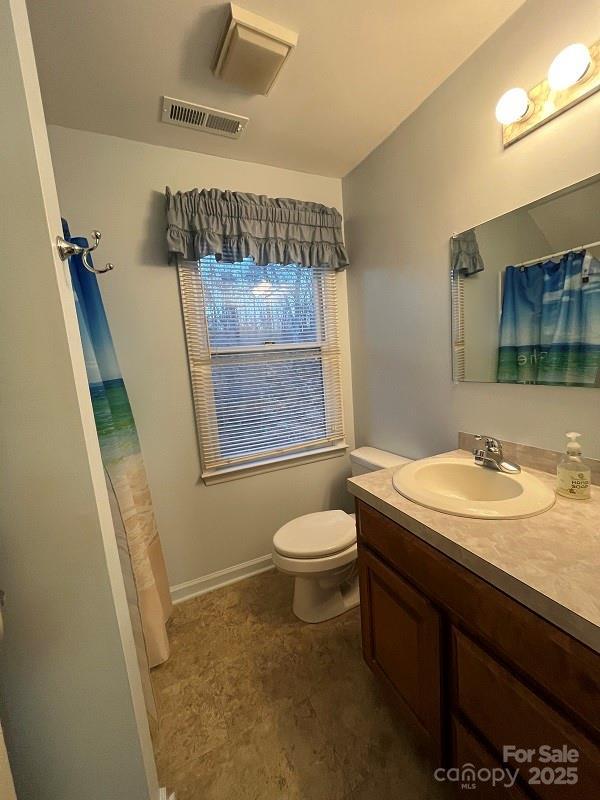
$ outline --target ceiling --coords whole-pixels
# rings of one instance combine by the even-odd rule
[[[128,0],[98,0],[82,4],[80,0],[28,0],[29,13],[47,122],[156,144],[337,177],[345,175],[372,150],[522,4],[524,0],[370,0],[240,0],[238,4],[298,32],[299,42],[268,97],[250,95],[215,78],[210,70],[227,17],[227,3],[202,0]],[[247,130],[238,141],[160,123],[160,98],[163,94],[251,117]]]
[[[592,243],[599,239],[598,209],[600,208],[600,178],[573,190],[567,191],[560,196],[534,204],[527,210],[554,253],[564,249],[581,247]],[[593,248],[593,253],[598,255],[598,248]]]

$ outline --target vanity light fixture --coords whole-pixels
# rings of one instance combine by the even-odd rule
[[[548,82],[551,89],[555,91],[562,91],[576,84],[584,78],[591,64],[591,58],[589,49],[582,43],[572,44],[565,48],[555,57],[550,66],[548,73]]]
[[[497,103],[495,112],[497,120],[504,125],[508,125],[517,121],[525,118],[532,109],[532,105],[526,91],[521,88],[512,88],[505,92]]]
[[[547,78],[528,91],[516,88],[508,91],[500,98],[496,107],[496,117],[502,126],[503,147],[506,147],[522,138],[534,130],[588,97],[600,89],[600,39],[589,48],[581,43],[572,44],[566,47],[555,57],[550,66]]]

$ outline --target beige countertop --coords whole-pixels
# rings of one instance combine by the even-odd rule
[[[600,488],[593,486],[591,501],[577,501],[557,496],[555,505],[548,511],[533,517],[509,520],[482,520],[449,515],[420,506],[399,494],[392,485],[393,468],[369,473],[348,479],[349,492],[404,527],[423,540],[546,619],[600,653]],[[554,475],[527,468],[530,472],[553,489],[556,479]],[[440,455],[472,459],[472,455],[461,449]]]

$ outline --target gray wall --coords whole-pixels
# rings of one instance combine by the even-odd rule
[[[341,180],[147,144],[99,134],[50,126],[49,136],[62,214],[68,217],[71,231],[85,234],[95,226],[104,234],[96,259],[115,261],[116,269],[99,281],[113,337],[138,427],[171,585],[180,585],[264,556],[269,564],[273,535],[278,527],[298,515],[350,504],[344,483],[351,469],[346,455],[209,486],[202,484],[176,269],[166,261],[164,190],[168,183],[173,190],[212,187],[316,201],[342,210]],[[338,273],[346,442],[354,444],[345,272]],[[178,596],[205,586],[193,583],[178,590]]]
[[[145,800],[158,793],[146,720],[134,711],[144,707],[138,673],[135,699],[131,665],[135,655],[107,498],[68,273],[53,252],[54,238],[61,228],[41,102],[23,1],[0,0],[0,50],[3,56],[0,77],[0,204],[3,216],[0,238],[2,289],[0,293],[0,472],[0,588],[6,591],[4,638],[0,645],[0,714],[19,800]]]
[[[450,311],[448,276],[448,240],[451,234],[471,227],[600,171],[600,93],[503,151],[493,109],[500,95],[511,86],[531,87],[543,78],[554,55],[572,41],[594,42],[600,35],[600,7],[597,0],[530,0],[455,73],[425,103],[343,181],[345,220],[352,267],[348,270],[356,434],[358,445],[366,443],[417,458],[454,447],[458,430],[483,432],[534,445],[562,449],[565,431],[575,428],[583,433],[586,453],[600,458],[600,393],[594,389],[467,384],[451,384]]]

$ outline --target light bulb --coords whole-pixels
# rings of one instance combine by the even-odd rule
[[[503,94],[496,106],[495,114],[498,121],[504,125],[508,125],[517,121],[525,117],[529,111],[530,105],[529,97],[524,89],[520,88],[512,88]]]
[[[591,62],[591,57],[588,49],[584,44],[576,43],[568,46],[561,51],[551,63],[548,73],[548,82],[552,90],[557,91],[561,91],[566,89],[578,82],[586,73]]]

